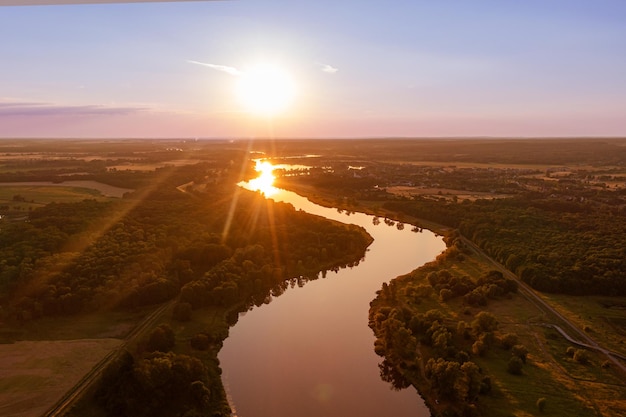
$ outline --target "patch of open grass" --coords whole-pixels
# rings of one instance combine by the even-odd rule
[[[16,323],[14,324],[6,323],[2,333],[0,333],[0,341],[4,340],[4,344],[19,340],[41,341],[46,340],[63,340],[109,338],[124,338],[128,333],[150,310],[145,309],[132,312],[120,311],[103,312],[66,317],[46,317],[23,324]]]
[[[580,328],[585,330],[602,345],[626,356],[626,297],[578,296],[573,296],[549,294],[542,294],[543,298],[549,301],[557,310]]]
[[[54,202],[64,203],[80,201],[87,199],[107,200],[99,191],[92,189],[76,187],[50,186],[12,186],[4,186],[0,185],[0,206],[5,205],[12,209],[25,211]],[[14,200],[15,196],[21,197]]]

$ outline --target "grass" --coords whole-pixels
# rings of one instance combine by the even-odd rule
[[[110,338],[124,338],[135,325],[149,310],[145,309],[132,312],[117,311],[93,313],[68,317],[46,317],[22,324],[18,323],[5,323],[0,332],[0,343],[11,343],[22,340],[35,341],[65,340]]]
[[[25,341],[8,344],[0,345],[0,405],[0,415],[6,416],[39,417],[50,407],[68,390],[78,382],[93,366],[113,349],[122,342],[115,339],[84,339],[82,340],[54,341]]]
[[[576,296],[572,296],[549,294],[542,294],[543,298],[550,302],[557,310],[580,328],[585,330],[593,337],[601,341],[604,346],[616,352],[626,355],[626,297]]]
[[[51,202],[55,202],[64,203],[80,201],[87,199],[107,200],[99,191],[93,189],[77,187],[53,186],[35,186],[31,185],[17,186],[2,186],[0,183],[0,206],[5,205],[14,210],[21,210],[25,211],[46,205]],[[23,201],[15,201],[13,197],[17,195],[23,197]]]

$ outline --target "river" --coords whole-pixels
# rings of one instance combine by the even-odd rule
[[[383,360],[374,353],[374,334],[368,326],[369,305],[384,282],[411,271],[433,259],[446,248],[443,240],[428,230],[413,233],[411,224],[401,230],[395,225],[388,225],[382,220],[375,226],[374,217],[360,213],[345,214],[335,209],[319,206],[292,192],[274,189],[269,198],[290,203],[297,209],[346,223],[363,226],[375,240],[358,266],[328,273],[327,277],[311,281],[300,287],[291,288],[268,304],[242,314],[226,340],[219,356],[223,373],[222,378],[235,416],[240,417],[425,417],[431,414],[413,387],[399,392],[392,390],[390,384],[380,379],[378,365]]]

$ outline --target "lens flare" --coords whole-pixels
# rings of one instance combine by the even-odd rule
[[[255,169],[259,174],[258,178],[253,179],[248,182],[249,189],[260,192],[268,197],[277,193],[278,189],[273,186],[275,180],[275,176],[273,174],[274,166],[270,163],[266,161],[257,161],[256,164]]]

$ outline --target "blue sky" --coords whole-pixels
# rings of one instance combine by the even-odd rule
[[[543,1],[316,1],[312,2],[235,0],[228,1],[0,7],[0,137],[255,137],[518,136],[626,136],[626,9],[626,1]],[[233,92],[237,76],[189,61],[225,66],[244,72],[258,64],[270,63],[289,73],[297,91],[287,110],[270,118],[247,113]]]

